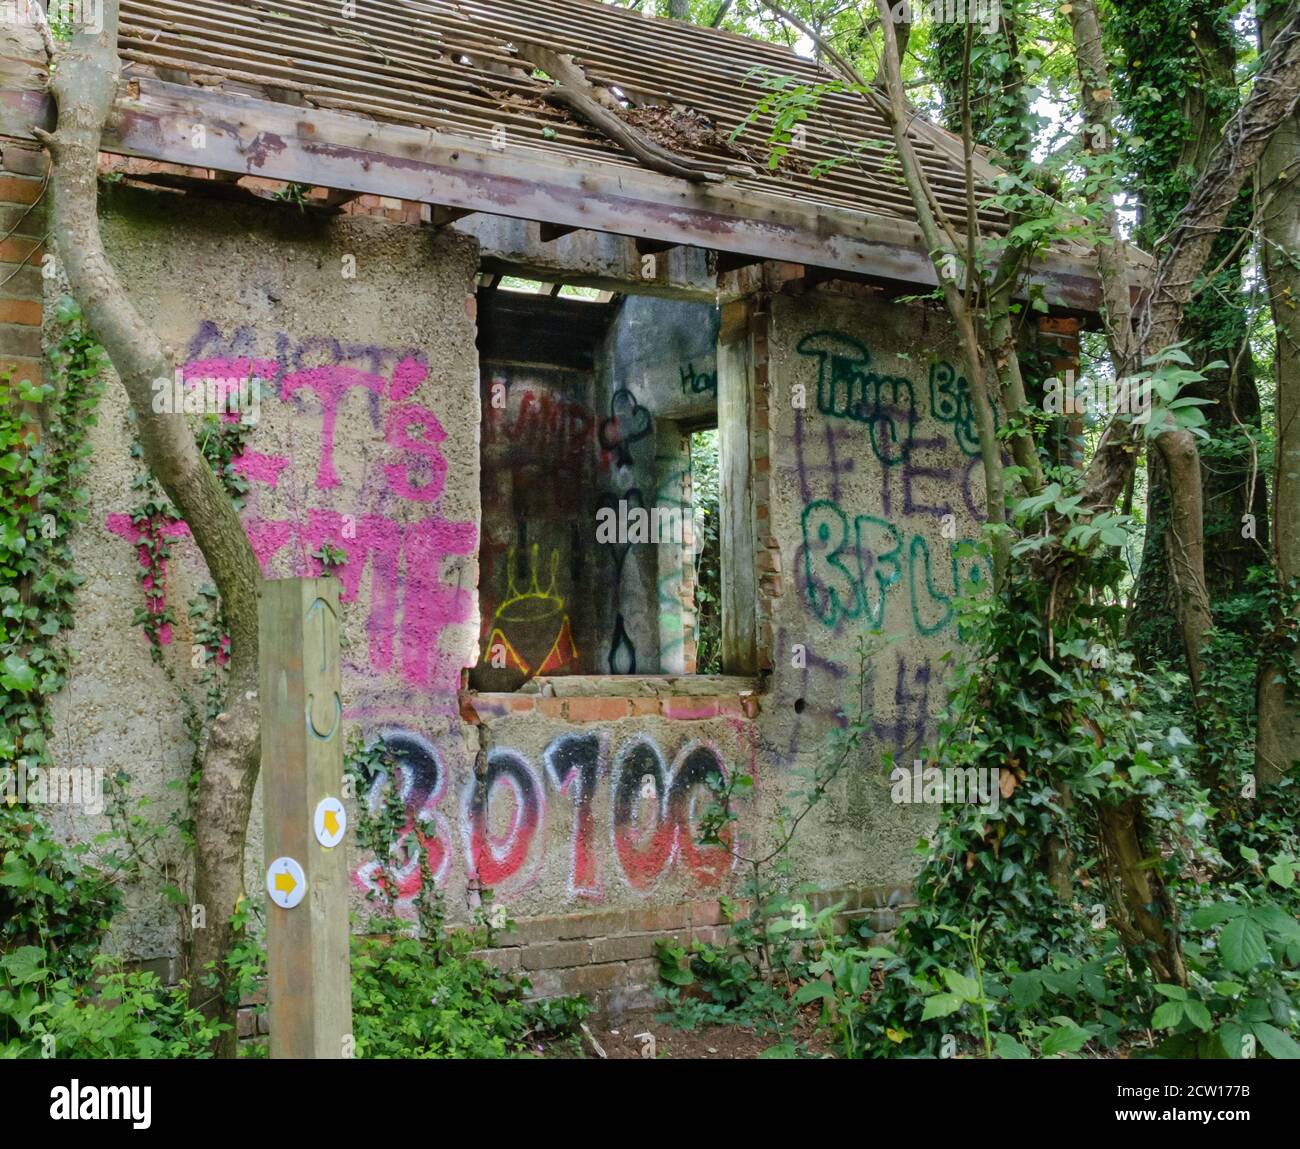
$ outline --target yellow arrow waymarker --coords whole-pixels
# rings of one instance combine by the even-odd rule
[[[347,812],[341,800],[332,796],[325,796],[316,806],[313,818],[313,825],[316,838],[322,847],[331,849],[341,844],[347,829]]]
[[[266,880],[267,893],[272,903],[283,909],[292,909],[302,901],[306,891],[306,876],[301,866],[293,857],[281,856],[273,861],[268,868]]]

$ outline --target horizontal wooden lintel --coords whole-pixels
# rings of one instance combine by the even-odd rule
[[[478,212],[544,222],[552,235],[579,228],[622,235],[655,247],[692,246],[727,254],[727,261],[778,260],[925,288],[936,285],[935,273],[915,223],[747,190],[730,183],[695,185],[634,166],[591,163],[544,149],[517,145],[496,149],[489,140],[382,122],[323,109],[300,107],[142,77],[126,82],[102,138],[103,151],[324,187],[343,193],[372,194],[432,204],[450,212]],[[1065,253],[1050,253],[1030,275],[1052,306],[1090,314],[1100,309],[1100,287],[1089,260]],[[29,135],[33,126],[52,126],[52,105],[44,92],[0,90],[0,134]]]

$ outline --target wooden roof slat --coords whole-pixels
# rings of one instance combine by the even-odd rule
[[[488,91],[530,96],[538,90],[527,79],[479,65],[520,66],[513,47],[527,40],[575,55],[596,82],[696,109],[726,133],[745,120],[759,93],[743,82],[756,61],[814,83],[830,78],[818,65],[782,48],[687,25],[651,19],[588,0],[392,0],[379,15],[372,4],[358,3],[355,17],[344,20],[333,0],[160,0],[147,6],[139,0],[123,0],[123,45],[130,59],[250,83],[301,91],[314,103],[428,127],[486,133],[504,124],[516,143],[587,156],[595,162],[625,166],[630,161],[615,145],[585,125],[496,103]],[[793,170],[736,179],[737,185],[780,196],[880,212],[906,219],[913,214],[909,197],[895,174],[884,168],[887,151],[868,148],[855,160],[817,179]],[[852,144],[889,143],[888,127],[861,100],[829,94],[823,108],[836,133]],[[924,131],[916,133],[916,147],[944,209],[964,217],[964,178]],[[811,165],[831,157],[839,149],[821,138],[829,133],[813,122],[801,158]],[[762,127],[748,126],[737,141],[753,150],[767,146]],[[982,225],[995,231],[1005,225],[1001,212],[985,203],[980,210]],[[680,146],[683,155],[716,160],[724,151]]]

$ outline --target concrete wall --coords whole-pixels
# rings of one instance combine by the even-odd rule
[[[819,294],[761,299],[750,321],[759,659],[766,683],[664,679],[612,687],[607,679],[533,682],[530,693],[457,696],[461,671],[479,660],[480,378],[475,342],[475,246],[466,237],[356,219],[316,222],[288,207],[253,210],[112,189],[104,204],[106,243],[130,291],[196,376],[252,368],[266,380],[261,422],[239,467],[250,482],[243,517],[268,576],[316,573],[310,552],[324,541],[344,550],[345,716],[367,733],[388,733],[403,750],[408,842],[425,851],[453,919],[466,917],[474,883],[492,887],[521,925],[504,943],[501,961],[533,968],[540,989],[578,988],[624,996],[655,976],[649,948],[657,930],[713,930],[721,920],[717,900],[740,876],[726,851],[698,840],[704,778],[712,771],[751,773],[756,792],[740,823],[748,844],[761,846],[800,770],[814,766],[865,703],[870,736],[795,845],[801,876],[850,892],[851,908],[872,912],[901,896],[925,813],[890,805],[885,752],[909,760],[934,729],[946,653],[957,643],[949,602],[955,590],[955,540],[976,535],[981,499],[968,402],[944,363],[957,361],[948,325],[925,308]],[[79,650],[52,744],[68,764],[97,764],[131,773],[138,791],[171,801],[166,786],[192,765],[183,698],[202,708],[201,672],[193,668],[187,605],[205,579],[199,555],[177,523],[164,592],[177,617],[157,662],[131,614],[144,603],[131,511],[138,502],[124,401],[111,385],[95,432],[91,519],[75,541],[84,585],[71,644]],[[155,887],[141,888],[118,944],[145,958],[176,952],[176,921]],[[859,685],[857,635],[877,625],[895,642],[880,642]],[[250,839],[248,886],[261,889],[260,809]],[[369,858],[350,860],[359,900],[373,872]],[[679,398],[683,365],[662,361]],[[412,866],[401,891],[409,899],[420,880]],[[356,256],[356,278],[343,277],[344,255]]]
[[[701,303],[631,296],[621,301],[599,352],[597,377],[599,409],[607,411],[616,446],[601,457],[601,505],[676,511],[688,520],[693,510],[688,426],[717,419],[717,309]],[[686,673],[694,670],[693,565],[688,526],[683,528],[678,542],[605,547],[605,566],[613,593],[601,599],[600,623],[607,638],[599,673]]]
[[[874,881],[901,882],[910,873],[912,847],[927,818],[921,809],[890,804],[889,761],[909,764],[937,731],[934,717],[942,702],[942,681],[959,642],[950,602],[963,581],[989,574],[980,558],[958,558],[961,541],[977,538],[983,516],[983,485],[968,394],[953,364],[960,362],[948,319],[930,308],[814,295],[773,298],[770,318],[769,411],[772,451],[768,503],[772,538],[779,546],[780,591],[765,640],[774,670],[774,693],[769,703],[772,760],[807,766],[825,751],[828,730],[842,730],[861,713],[869,727],[857,767],[848,770],[817,831],[798,842],[803,867],[838,885],[864,874]],[[865,634],[867,659],[860,659],[857,641]]]

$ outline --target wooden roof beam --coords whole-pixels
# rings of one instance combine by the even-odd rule
[[[384,122],[320,108],[305,109],[247,96],[171,84],[143,77],[125,83],[102,136],[102,151],[371,194],[615,234],[667,245],[681,245],[855,273],[925,288],[935,286],[935,271],[915,225],[898,218],[841,209],[723,183],[698,186],[626,164],[601,163],[524,146],[494,151],[488,139]],[[1095,264],[1088,251],[1047,252],[1029,275],[1052,307],[1096,313],[1102,305]],[[53,104],[45,92],[0,90],[0,134],[29,135],[31,125],[52,126]],[[191,142],[194,124],[206,126],[206,147],[197,153]],[[1135,284],[1145,272],[1137,257],[1131,264]]]

